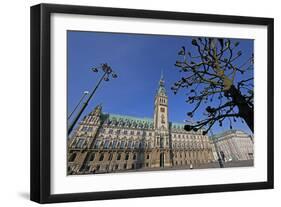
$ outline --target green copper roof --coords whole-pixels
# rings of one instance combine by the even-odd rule
[[[111,120],[127,120],[141,122],[151,122],[152,124],[153,120],[154,119],[145,117],[142,118],[125,115],[113,114],[108,114],[108,118]]]
[[[164,85],[165,81],[164,82],[163,72],[161,72],[161,76],[159,82],[158,94],[162,94],[166,95],[166,90]]]
[[[114,114],[102,114],[103,124],[109,126],[115,126],[129,128],[149,129],[152,129],[153,127],[153,119],[144,117],[142,118],[124,115]]]
[[[181,123],[175,123],[171,122],[171,127],[174,128],[179,129],[183,129],[185,124]]]

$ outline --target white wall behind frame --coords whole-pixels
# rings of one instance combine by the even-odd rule
[[[78,0],[33,0],[27,1],[16,0],[1,2],[1,30],[0,37],[1,48],[0,52],[1,58],[0,67],[1,73],[0,79],[1,97],[0,108],[1,120],[1,139],[2,147],[0,152],[1,158],[1,163],[0,180],[1,206],[38,206],[38,204],[29,201],[29,113],[29,10],[29,6],[43,2],[48,3],[76,4],[96,6],[123,7],[142,9],[152,9],[207,13],[214,13],[250,16],[262,16],[275,18],[275,89],[276,93],[275,100],[275,175],[275,190],[270,190],[248,191],[238,192],[189,195],[166,197],[142,198],[105,201],[53,204],[52,206],[72,207],[79,206],[101,206],[106,207],[117,206],[128,207],[134,206],[138,207],[155,205],[160,206],[181,206],[185,205],[202,207],[225,206],[231,207],[244,206],[277,206],[281,201],[281,179],[280,181],[281,167],[280,161],[281,155],[280,150],[281,142],[280,138],[281,134],[281,110],[280,112],[281,99],[278,94],[281,89],[281,82],[279,81],[281,64],[278,60],[281,56],[280,43],[281,29],[281,20],[280,5],[279,1],[252,1],[238,0],[234,1],[216,0],[211,1],[207,0],[188,1],[184,0],[165,1],[137,0],[133,1],[129,0],[115,1],[117,0]],[[17,125],[12,124],[16,119]]]

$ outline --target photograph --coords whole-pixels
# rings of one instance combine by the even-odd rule
[[[184,36],[152,34],[124,33],[66,30],[67,40],[67,133],[66,142],[67,148],[66,175],[77,175],[111,173],[125,173],[149,171],[176,170],[210,170],[214,168],[227,168],[254,167],[254,46],[255,40],[230,37]]]

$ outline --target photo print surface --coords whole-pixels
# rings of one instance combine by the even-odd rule
[[[85,31],[67,31],[67,107],[68,111],[67,118],[68,131],[67,144],[67,175],[72,175],[170,170],[196,170],[213,168],[254,167],[254,40],[230,38],[159,35],[117,33]]]

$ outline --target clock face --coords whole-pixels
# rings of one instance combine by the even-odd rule
[[[165,112],[165,108],[161,107],[160,110],[161,112]]]

